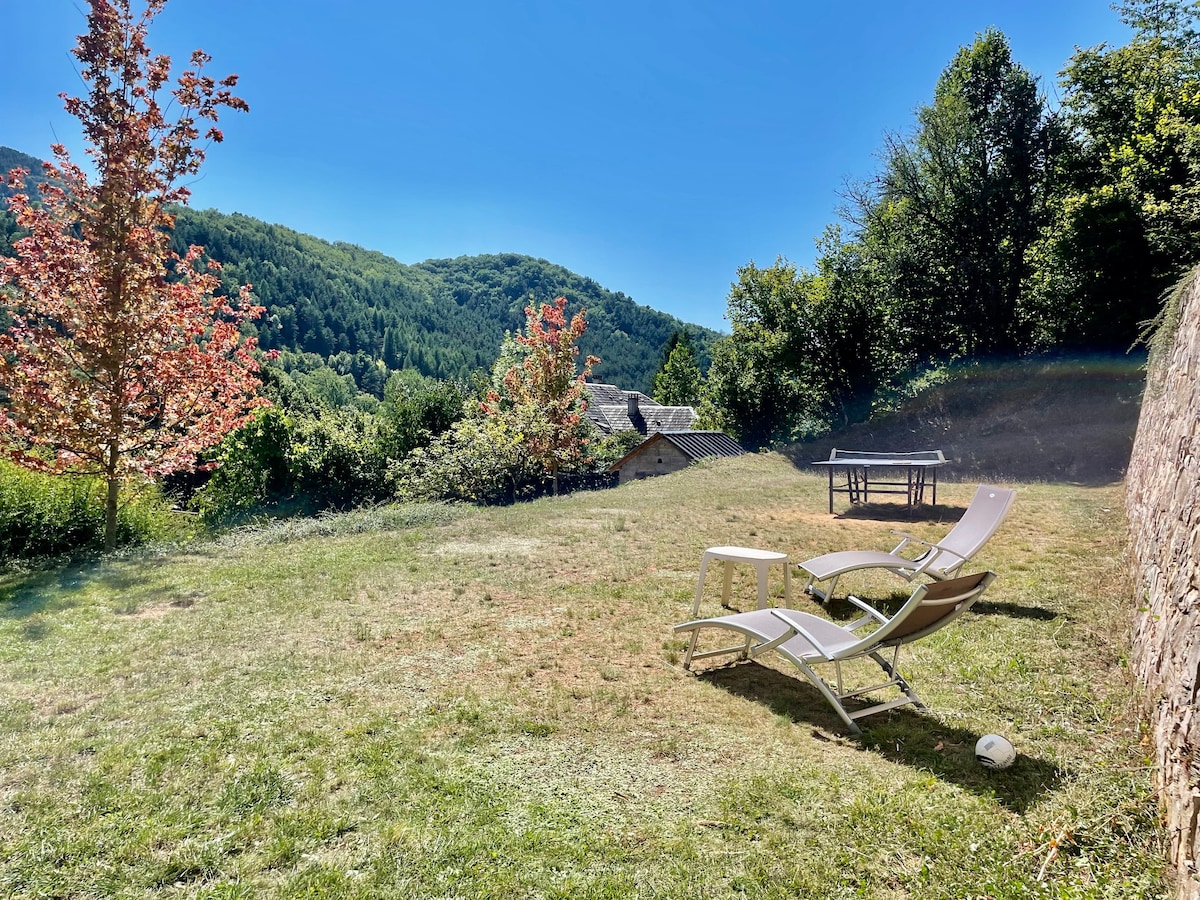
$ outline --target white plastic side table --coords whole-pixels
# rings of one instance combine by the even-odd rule
[[[790,607],[791,603],[790,570],[787,554],[753,548],[731,546],[709,547],[702,556],[693,614],[693,618],[699,614],[707,568],[711,560],[724,562],[722,604],[728,607],[731,594],[733,563],[745,563],[755,566],[757,577],[758,609],[768,607],[768,573],[770,565],[782,563],[784,574],[784,590],[785,604]]]

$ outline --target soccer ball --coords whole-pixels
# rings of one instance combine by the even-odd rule
[[[1016,760],[1016,752],[1011,742],[1004,737],[996,734],[986,734],[979,739],[975,748],[975,754],[979,763],[986,768],[993,769],[1003,769],[1009,767]]]

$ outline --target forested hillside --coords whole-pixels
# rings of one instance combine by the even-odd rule
[[[32,190],[41,173],[41,160],[4,146],[0,146],[0,198],[7,198],[12,192],[7,185],[7,175],[13,168],[22,168],[28,170],[30,174],[26,177],[26,189]],[[8,210],[7,205],[0,203],[0,255],[12,255],[12,241],[16,232],[15,218]]]
[[[5,176],[14,168],[23,168],[29,170],[28,183],[39,179],[42,171],[40,159],[7,147],[0,146],[0,170]]]
[[[366,357],[382,360],[389,369],[412,368],[437,378],[464,377],[475,369],[491,367],[505,332],[514,330],[524,323],[524,306],[566,295],[572,311],[584,306],[590,325],[580,349],[601,358],[595,378],[647,391],[664,346],[676,329],[687,329],[705,349],[717,335],[646,307],[550,262],[516,254],[475,256],[405,265],[381,253],[342,243],[333,244],[243,215],[184,209],[177,218],[176,240],[178,245],[199,244],[225,265],[224,278],[230,289],[248,282],[269,313],[258,325],[260,345],[268,349],[298,349],[330,359],[334,369],[346,372],[346,356],[359,358],[352,365],[360,385],[374,392],[375,384],[363,385],[359,373]]]
[[[514,254],[463,257],[405,265],[383,254],[345,243],[332,243],[244,215],[185,208],[178,210],[174,243],[179,251],[194,243],[223,265],[222,279],[229,294],[248,282],[267,311],[253,328],[262,348],[311,354],[302,358],[285,353],[285,365],[313,367],[323,362],[340,374],[351,374],[361,390],[380,396],[389,371],[408,368],[436,378],[465,378],[473,371],[492,367],[505,332],[515,330],[524,323],[524,306],[567,296],[570,311],[585,307],[590,327],[581,344],[582,353],[601,357],[594,378],[648,393],[665,344],[677,330],[687,330],[704,360],[717,333],[684,323],[545,260]],[[0,146],[0,171],[19,166],[40,171],[36,158]],[[9,252],[15,225],[7,210],[0,222],[0,252]]]

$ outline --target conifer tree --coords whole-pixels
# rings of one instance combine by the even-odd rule
[[[654,377],[653,394],[655,400],[667,406],[685,406],[694,405],[698,402],[702,383],[702,377],[690,339],[685,332],[675,332],[679,336],[674,342],[660,370]]]

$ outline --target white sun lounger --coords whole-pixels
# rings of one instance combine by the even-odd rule
[[[902,539],[890,552],[874,551],[840,551],[823,555],[799,564],[801,571],[809,576],[804,590],[820,601],[832,598],[839,576],[851,571],[876,568],[886,569],[909,581],[922,575],[937,581],[952,576],[986,544],[1006,516],[1015,497],[1015,491],[981,484],[962,518],[940,542],[932,543],[900,531],[892,531]],[[920,549],[919,555],[911,556],[910,546]],[[820,582],[830,582],[825,590],[817,587]]]
[[[685,670],[697,659],[733,653],[752,659],[774,651],[795,665],[826,699],[853,733],[861,733],[855,719],[911,703],[923,708],[924,703],[897,669],[899,648],[944,627],[972,605],[996,576],[990,571],[918,586],[903,607],[889,619],[855,597],[847,598],[865,614],[845,627],[818,616],[790,609],[770,608],[686,622],[674,627],[676,633],[692,631],[692,637],[683,662]],[[845,691],[842,680],[842,662],[868,657],[882,668],[889,678],[881,684]],[[699,631],[709,628],[732,630],[745,638],[733,646],[696,653]],[[892,687],[897,688],[903,696],[857,709],[847,709],[843,701]],[[836,670],[835,683],[829,683],[814,671],[813,666],[832,662]],[[868,633],[860,633],[870,625],[879,626]]]

